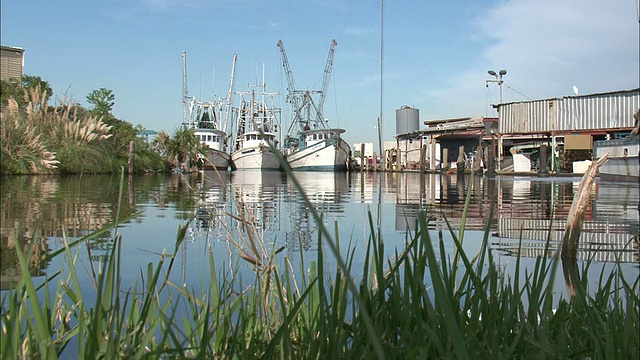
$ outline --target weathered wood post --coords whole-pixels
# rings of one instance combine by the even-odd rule
[[[364,156],[365,148],[365,144],[363,143],[361,143],[360,148],[360,171],[363,172],[366,166],[365,163],[365,154]]]
[[[495,140],[492,136],[491,145],[487,150],[487,175],[492,176],[495,174],[495,165],[496,159],[495,144]]]
[[[128,173],[131,174],[134,172],[134,167],[135,147],[135,143],[134,141],[130,141],[129,148],[128,171]]]
[[[547,157],[548,149],[547,145],[541,145],[540,148],[540,157],[539,174],[547,175],[548,174],[547,163]]]
[[[426,151],[427,147],[426,144],[423,144],[420,151],[420,172],[423,173],[424,173],[426,168],[425,164],[426,160]]]
[[[484,147],[480,146],[477,149],[475,156],[474,154],[473,167],[473,171],[476,172],[480,172],[482,171],[481,162],[482,164],[483,152],[483,148]]]
[[[437,147],[436,146],[436,141],[432,138],[430,138],[430,157],[430,171],[435,172],[436,168],[436,151]]]
[[[457,166],[457,172],[460,173],[464,171],[465,165],[464,157],[465,155],[464,149],[464,145],[460,145],[459,150],[459,152],[456,164]]]
[[[448,170],[449,166],[449,152],[448,148],[444,148],[443,150],[442,161],[441,171],[445,172]]]

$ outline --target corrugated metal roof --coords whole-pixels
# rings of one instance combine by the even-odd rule
[[[611,92],[549,99],[507,103],[499,105],[499,134],[521,134],[565,132],[596,130],[608,130],[630,128],[634,125],[633,115],[640,107],[640,89]]]

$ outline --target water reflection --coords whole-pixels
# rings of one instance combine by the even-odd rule
[[[345,204],[348,200],[349,192],[348,174],[343,172],[336,173],[326,172],[296,172],[294,175],[313,209],[323,215],[326,225],[328,220],[335,220],[339,222],[345,217]],[[305,251],[312,250],[315,238],[311,234],[317,234],[319,226],[313,218],[310,209],[292,180],[288,179],[286,186],[286,191],[284,200],[286,204],[286,218],[290,221],[285,225],[285,242],[289,251],[297,252],[301,250]]]
[[[373,215],[375,227],[380,227],[390,252],[402,245],[406,230],[413,230],[418,212],[426,210],[431,230],[448,230],[447,221],[455,230],[462,220],[467,195],[470,201],[465,226],[469,246],[478,246],[485,228],[490,230],[492,247],[500,256],[511,257],[519,254],[525,257],[550,256],[545,250],[545,239],[551,239],[552,253],[562,237],[571,203],[579,182],[577,178],[499,177],[494,178],[410,173],[337,173],[295,172],[296,176],[314,209],[322,213],[328,229],[333,230],[333,222],[337,220],[340,238],[363,242],[368,241],[368,210]],[[241,219],[245,219],[266,240],[286,246],[292,252],[316,251],[318,226],[292,180],[278,172],[238,171],[231,173],[148,175],[135,177],[125,182],[120,214],[124,251],[132,259],[124,262],[133,269],[157,259],[157,254],[173,247],[178,226],[190,221],[188,249],[184,249],[185,262],[202,258],[212,243],[225,243],[223,254],[231,253],[227,244],[234,233],[245,231]],[[42,275],[50,264],[41,261],[47,253],[61,248],[63,235],[71,241],[114,223],[118,208],[120,180],[117,176],[34,176],[2,178],[1,272],[4,280],[16,275],[17,261],[14,248],[18,245],[34,252],[32,270],[34,275]],[[587,209],[580,241],[579,258],[635,264],[639,263],[639,184],[596,182],[591,190],[591,203]],[[103,262],[113,244],[113,231],[108,231],[86,244],[91,262]]]
[[[553,245],[550,251],[555,251],[562,239],[573,196],[579,185],[579,181],[545,180],[521,178],[502,178],[498,180],[502,195],[499,200],[499,209],[495,247],[510,255],[520,254],[527,257],[550,255],[544,253],[545,244],[544,240],[549,239]],[[596,182],[590,192],[591,203],[586,209],[582,232],[579,241],[578,258],[585,260],[627,262],[636,263],[640,262],[638,236],[640,232],[638,205],[640,197],[637,184],[625,184]],[[520,251],[518,239],[523,241]]]

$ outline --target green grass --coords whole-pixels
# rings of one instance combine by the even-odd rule
[[[109,358],[179,358],[198,359],[221,358],[301,358],[462,358],[637,358],[639,354],[639,279],[625,279],[619,266],[612,272],[602,272],[597,289],[588,289],[585,275],[592,262],[581,269],[574,263],[562,263],[559,257],[537,258],[532,270],[524,270],[518,258],[511,279],[496,265],[489,247],[488,225],[479,254],[468,254],[463,250],[464,229],[449,229],[456,251],[450,256],[445,252],[444,233],[432,239],[426,214],[421,213],[411,232],[407,232],[405,248],[385,259],[384,241],[369,214],[370,237],[367,242],[362,269],[353,269],[354,248],[348,248],[345,256],[341,258],[337,229],[326,229],[319,213],[312,214],[319,228],[317,258],[307,264],[290,262],[282,248],[270,248],[252,227],[245,214],[232,214],[243,224],[245,237],[232,240],[239,253],[234,270],[221,270],[209,249],[209,265],[199,287],[176,284],[169,281],[176,253],[185,238],[188,223],[178,229],[174,252],[161,255],[157,262],[148,264],[139,283],[126,289],[120,282],[121,237],[116,231],[110,256],[101,269],[94,269],[94,288],[89,295],[80,286],[75,265],[77,258],[70,244],[54,256],[65,256],[70,265],[67,277],[56,272],[38,286],[31,277],[27,258],[17,249],[21,275],[14,289],[2,296],[0,355],[2,359],[25,358],[56,358],[61,355],[84,359]],[[554,275],[560,265],[575,283],[578,295],[554,301]],[[256,275],[251,284],[241,284],[238,274],[240,266],[250,266]],[[328,269],[324,266],[326,257],[336,257],[336,267]],[[352,277],[354,273],[363,274],[357,280]],[[81,241],[89,241],[94,233]]]

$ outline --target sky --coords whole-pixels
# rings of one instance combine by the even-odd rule
[[[1,45],[25,48],[24,73],[46,79],[54,90],[53,104],[65,99],[90,107],[85,98],[94,89],[107,88],[115,94],[114,116],[138,126],[171,134],[182,122],[182,51],[186,51],[189,94],[203,101],[227,96],[234,52],[238,57],[234,79],[234,91],[248,91],[248,86],[265,80],[267,92],[279,92],[283,126],[287,126],[293,112],[284,99],[288,87],[277,42],[281,38],[298,89],[320,90],[332,38],[337,44],[323,113],[332,127],[344,128],[347,142],[378,142],[377,119],[382,113],[382,141],[392,141],[396,131],[396,110],[405,105],[419,110],[420,121],[441,119],[477,116],[497,116],[491,105],[500,102],[500,90],[487,70],[508,70],[503,79],[503,103],[571,96],[575,85],[580,95],[640,88],[639,29],[638,0],[412,0],[380,1],[352,0],[128,0],[95,1],[5,0],[1,1]]]

